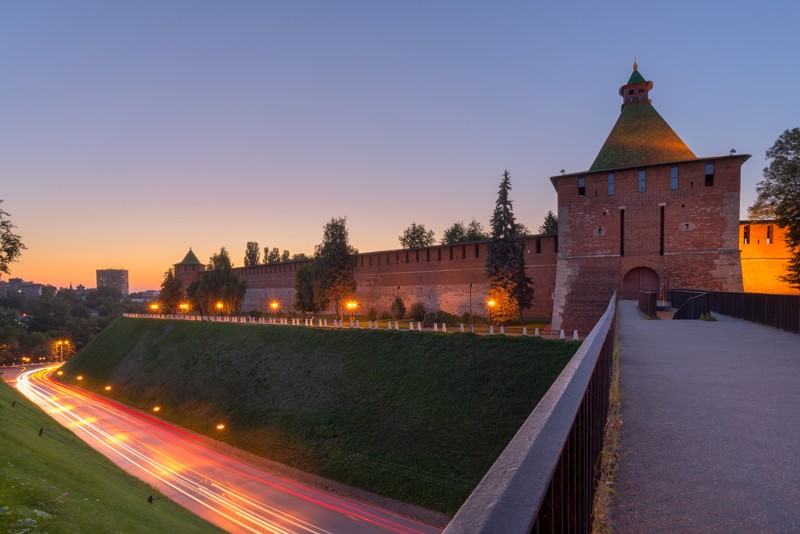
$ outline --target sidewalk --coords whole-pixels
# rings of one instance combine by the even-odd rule
[[[616,480],[617,495],[612,506],[611,520],[616,533],[663,532],[800,532],[800,336],[718,315],[716,322],[696,321],[643,320],[634,302],[621,301],[618,310],[618,329],[621,348],[622,430],[620,444],[620,465]]]

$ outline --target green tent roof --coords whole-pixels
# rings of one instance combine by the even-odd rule
[[[191,247],[188,252],[184,258],[181,262],[178,263],[182,264],[193,264],[202,265],[202,264],[191,249]]]
[[[646,81],[642,75],[640,74],[638,70],[634,69],[627,84],[628,85],[638,83],[642,83]]]
[[[695,155],[666,122],[649,102],[637,102],[624,105],[617,121],[589,170],[596,171],[608,169],[648,165],[676,161],[695,159]],[[634,75],[638,75],[638,71],[634,71]]]

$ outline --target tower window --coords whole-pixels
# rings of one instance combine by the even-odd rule
[[[768,224],[767,229],[767,244],[772,244],[773,242],[773,226]]]
[[[749,244],[750,242],[750,225],[745,225],[743,229],[743,244]]]
[[[679,178],[679,170],[677,166],[672,166],[670,172],[670,189],[674,190],[678,190]]]
[[[579,196],[585,196],[585,177],[580,177],[578,180],[578,192]]]
[[[615,182],[615,174],[613,173],[609,173],[608,176],[608,195],[612,195],[614,194]]]
[[[539,237],[537,237],[535,243],[535,250],[536,254],[540,254],[541,252],[541,238]]]
[[[714,186],[714,163],[712,162],[706,164],[705,169],[705,186]]]
[[[633,95],[635,91],[634,89],[630,89],[628,92],[629,95]]]
[[[646,170],[642,169],[638,171],[638,191],[641,192],[645,192],[646,190]]]

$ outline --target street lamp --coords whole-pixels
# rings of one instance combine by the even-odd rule
[[[150,308],[153,314],[154,314],[158,313],[159,307],[160,307],[158,303],[152,303],[150,306]]]
[[[179,308],[184,314],[188,312],[189,308],[189,305],[186,303],[181,303],[180,305],[179,303]]]
[[[222,312],[223,307],[224,307],[222,302],[221,301],[217,301],[215,306],[219,314],[223,313]]]
[[[489,323],[491,326],[492,322],[492,310],[496,305],[496,301],[493,299],[487,300],[487,304],[489,312]]]
[[[68,347],[71,343],[67,340],[59,340],[57,343],[59,347],[60,353],[60,360],[63,364],[64,360],[63,352],[65,344]]]
[[[280,308],[280,304],[278,300],[274,300],[270,302],[269,307],[271,308],[273,316],[273,323],[275,323],[276,314],[278,309]]]
[[[353,320],[355,311],[358,306],[358,305],[357,301],[353,300],[349,300],[346,304],[346,306],[350,313],[350,318],[351,322]]]

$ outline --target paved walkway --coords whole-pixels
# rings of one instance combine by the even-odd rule
[[[695,321],[643,320],[633,302],[623,301],[619,307],[618,331],[621,344],[622,431],[620,443],[621,461],[615,486],[619,494],[613,504],[611,517],[615,533],[700,532],[800,532],[800,336],[718,315],[716,322]]]

